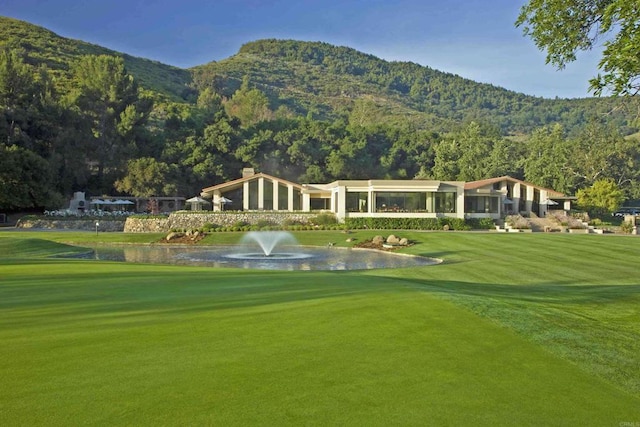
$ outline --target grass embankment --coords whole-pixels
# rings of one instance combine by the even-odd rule
[[[612,425],[640,420],[640,272],[640,239],[632,237],[542,234],[399,233],[418,242],[406,251],[445,259],[442,265],[422,268],[357,272],[277,272],[127,264],[41,258],[46,254],[74,250],[56,243],[30,240],[36,236],[59,241],[92,242],[91,233],[1,233],[0,238],[0,371],[0,422],[4,425],[117,424],[372,424],[421,424],[542,425],[555,424]],[[342,233],[309,232],[296,234],[303,244],[347,243]],[[215,234],[209,237],[219,243],[238,241],[238,234]],[[348,236],[363,240],[375,232],[358,232]],[[111,241],[132,239],[124,234],[112,234]]]

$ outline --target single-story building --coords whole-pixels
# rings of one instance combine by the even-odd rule
[[[571,198],[558,192],[507,176],[472,182],[428,180],[339,180],[325,184],[299,184],[263,173],[257,173],[251,168],[245,168],[241,178],[202,189],[201,196],[212,200],[213,210],[218,211],[226,208],[236,210],[311,211],[332,211],[338,219],[361,217],[433,217],[480,218],[487,217],[497,219],[511,213],[545,215],[550,206],[569,210]]]

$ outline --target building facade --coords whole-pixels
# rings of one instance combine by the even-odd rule
[[[507,176],[472,182],[428,180],[339,180],[325,184],[299,184],[263,173],[256,173],[252,168],[245,168],[241,178],[202,189],[201,196],[212,200],[213,211],[228,209],[248,211],[324,211],[334,213],[339,220],[361,217],[423,217],[490,218],[497,219],[513,213],[544,216],[549,208],[569,209],[571,199],[558,192]]]

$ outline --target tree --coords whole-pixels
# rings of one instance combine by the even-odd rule
[[[127,175],[115,183],[115,188],[119,191],[125,192],[137,197],[146,197],[170,195],[175,192],[175,187],[170,184],[166,185],[167,177],[170,171],[170,167],[166,164],[147,157],[128,161],[127,166]]]
[[[55,191],[52,171],[48,162],[30,150],[25,149],[16,145],[8,146],[0,143],[0,209],[11,209],[11,210],[46,207],[57,208],[62,204],[62,196]]]
[[[482,126],[476,122],[471,122],[461,130],[448,135],[436,146],[433,171],[433,178],[447,180],[473,181],[486,178],[497,172],[501,172],[500,166],[491,156],[497,141],[500,141],[501,137],[496,129],[486,126]]]
[[[229,115],[239,118],[245,128],[261,121],[269,120],[273,117],[273,113],[269,107],[269,101],[266,95],[258,89],[250,89],[248,78],[245,77],[241,87],[234,94],[230,100],[225,103],[225,109]]]
[[[618,187],[613,180],[607,179],[603,179],[595,182],[591,187],[578,190],[577,197],[578,204],[592,213],[601,216],[607,213],[615,211],[622,203],[624,199],[624,194]]]
[[[99,191],[109,191],[110,183],[103,178],[106,171],[116,175],[127,160],[136,154],[136,143],[142,131],[152,105],[149,100],[139,96],[138,87],[132,76],[127,73],[122,58],[105,55],[96,56],[90,55],[81,58],[73,68],[73,81],[76,89],[69,96],[71,102],[85,118],[89,129],[87,136],[91,143],[87,152],[89,159],[97,162],[97,175]]]
[[[547,52],[546,61],[562,70],[568,63],[576,60],[577,51],[590,50],[603,39],[604,50],[598,67],[604,72],[590,80],[590,88],[597,95],[601,95],[606,88],[614,95],[634,95],[640,91],[640,29],[637,24],[640,13],[640,2],[633,0],[530,0],[521,10],[515,25],[524,27],[524,34],[530,36],[538,47]]]
[[[565,171],[570,148],[566,141],[563,128],[559,124],[550,128],[546,127],[535,130],[527,143],[527,157],[524,163],[524,174],[526,180],[541,186],[554,189],[561,192],[568,192],[573,188],[571,178]]]

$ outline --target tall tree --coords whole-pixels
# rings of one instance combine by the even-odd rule
[[[638,24],[640,13],[640,2],[633,0],[530,0],[521,10],[515,25],[524,27],[524,33],[532,38],[537,46],[547,53],[546,61],[561,69],[568,63],[576,60],[577,51],[589,50],[604,39],[604,49],[599,66],[603,73],[590,80],[592,91],[600,96],[606,88],[616,95],[634,95],[640,90],[640,28]]]
[[[128,159],[136,155],[136,143],[142,131],[152,104],[148,99],[139,96],[138,87],[132,76],[127,73],[122,58],[105,55],[89,55],[81,58],[72,69],[74,88],[70,95],[71,104],[85,117],[88,128],[87,136],[91,141],[87,151],[89,158],[97,163],[97,180],[98,190],[105,192],[110,190],[112,180],[105,180],[105,173],[109,173],[114,178],[118,175]]]
[[[614,211],[621,205],[624,199],[624,194],[618,187],[613,180],[607,179],[596,180],[591,187],[578,190],[577,197],[578,204],[592,213],[601,216]]]
[[[476,122],[471,122],[460,130],[447,135],[435,148],[435,155],[433,173],[434,179],[472,181],[486,178],[500,172],[502,165],[492,159],[491,155],[497,142],[502,139],[497,129],[487,126],[483,126]]]
[[[167,178],[170,172],[170,167],[166,164],[147,157],[127,161],[127,174],[115,183],[115,188],[119,191],[125,192],[137,197],[146,197],[175,195],[176,189],[174,185],[167,183]]]
[[[550,128],[546,127],[535,130],[527,143],[527,156],[524,162],[524,174],[526,180],[541,186],[551,188],[561,192],[569,192],[573,187],[572,178],[566,174],[566,166],[570,148],[567,143],[562,126],[556,125]]]
[[[230,116],[237,117],[242,123],[243,127],[248,127],[259,122],[273,118],[273,113],[269,107],[269,101],[266,95],[258,89],[249,87],[249,80],[245,76],[241,87],[234,94],[229,101],[225,102],[225,109]]]

